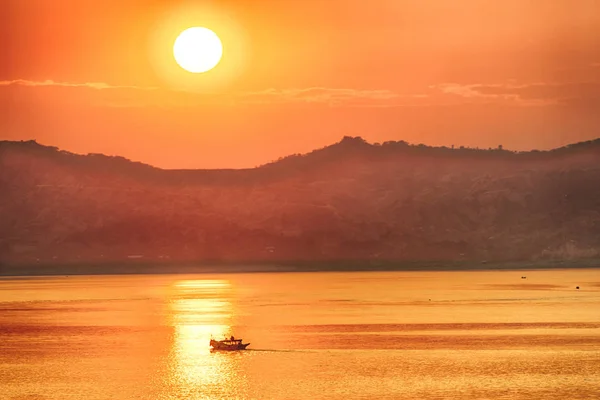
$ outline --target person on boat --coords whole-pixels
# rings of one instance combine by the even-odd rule
[[[232,335],[230,339],[232,341],[236,340],[235,339],[233,335]]]

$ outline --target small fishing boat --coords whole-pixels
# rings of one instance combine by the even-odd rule
[[[210,339],[210,346],[212,350],[226,351],[230,351],[245,350],[250,343],[242,343],[242,339],[236,339],[233,335],[229,339],[219,340]]]

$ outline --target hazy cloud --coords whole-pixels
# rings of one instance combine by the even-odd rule
[[[242,103],[257,104],[278,103],[282,104],[289,103],[322,104],[334,107],[388,108],[415,105],[421,105],[423,100],[430,97],[426,94],[403,94],[384,89],[361,89],[339,88],[313,87],[309,88],[277,89],[268,89],[261,91],[244,93],[237,96],[237,101]]]
[[[491,94],[483,92],[481,89],[484,85],[471,84],[443,83],[445,84],[442,84],[430,86],[430,88],[439,90],[442,93],[466,98],[477,99],[488,99],[495,100],[499,99],[510,100],[514,100],[519,99],[517,95],[505,93],[497,93]]]
[[[148,90],[156,90],[156,87],[145,87],[124,85],[112,85],[102,82],[89,82],[81,83],[63,82],[59,82],[52,80],[36,81],[20,79],[8,80],[0,81],[0,86],[19,86],[40,87],[38,86],[73,87],[90,88],[99,90],[108,89],[125,89]]]
[[[324,103],[332,105],[336,105],[359,99],[364,100],[375,100],[377,101],[395,99],[401,96],[389,90],[365,90],[342,88],[311,87],[313,88],[275,89],[272,88],[261,91],[244,93],[237,97],[248,100],[252,102],[260,102],[264,101],[271,102],[295,102],[318,103]]]
[[[583,82],[581,83],[564,83],[558,84],[542,83],[538,83],[523,85],[507,85],[503,86],[493,85],[482,85],[478,87],[479,92],[489,95],[500,95],[517,96],[519,100],[540,99],[550,99],[558,101],[565,98],[581,97],[585,98],[600,95],[600,83],[590,82]]]
[[[322,104],[334,106],[378,107],[395,106],[398,100],[407,100],[424,96],[425,95],[401,95],[389,90],[369,90],[345,88],[328,88],[322,87],[279,89],[272,88],[259,91],[223,94],[212,94],[170,90],[153,87],[147,87],[120,85],[112,85],[102,82],[87,82],[83,83],[59,82],[52,80],[36,81],[30,80],[19,79],[13,80],[0,81],[0,86],[51,87],[76,88],[102,90],[120,89],[112,98],[106,98],[106,105],[113,107],[141,107],[145,106],[188,107],[206,104],[227,104],[231,105],[242,104],[291,104],[295,103],[316,104]],[[136,96],[129,91],[155,91],[151,94],[147,93],[142,96]],[[123,95],[127,93],[132,95]]]
[[[600,97],[600,83],[596,82],[576,82],[574,83],[536,83],[518,84],[514,83],[496,84],[466,84],[448,83],[431,86],[432,89],[437,90],[444,94],[457,96],[466,99],[478,101],[509,103],[526,106],[537,105],[545,105],[558,104],[568,102],[573,99],[583,100],[588,99],[594,99]]]
[[[429,86],[425,92],[416,94],[400,93],[385,89],[363,89],[318,87],[281,89],[272,88],[251,92],[211,94],[171,90],[154,87],[123,85],[112,85],[102,82],[59,82],[52,80],[37,81],[18,79],[0,81],[0,86],[51,87],[86,89],[106,93],[102,95],[95,95],[91,91],[87,97],[74,94],[72,98],[81,98],[83,102],[90,101],[99,106],[118,107],[192,107],[206,105],[249,105],[272,104],[319,104],[334,107],[347,107],[384,108],[414,106],[431,106],[465,104],[509,104],[519,106],[540,106],[562,104],[581,104],[587,101],[596,102],[600,99],[600,82],[550,83],[482,83],[472,84],[446,83]]]

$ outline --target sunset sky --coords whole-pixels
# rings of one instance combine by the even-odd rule
[[[192,168],[253,167],[292,153],[305,152],[339,141],[343,135],[361,136],[370,142],[396,140],[437,145],[546,149],[600,137],[600,0],[228,0],[212,1],[126,0],[2,0],[0,19],[0,139],[33,140],[74,152],[118,155],[166,168]],[[216,68],[204,74],[189,74],[176,65],[172,51],[173,41],[181,31],[192,26],[209,26],[223,41],[223,58]]]

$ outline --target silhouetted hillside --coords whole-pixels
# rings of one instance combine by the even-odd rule
[[[483,150],[412,145],[402,141],[371,145],[360,138],[346,137],[340,142],[304,155],[293,155],[251,170],[163,170],[117,157],[93,154],[77,155],[32,142],[0,142],[0,260],[7,263],[144,260],[403,260],[488,261],[586,258],[600,256],[600,140],[579,143],[550,151],[512,152],[500,148]]]

